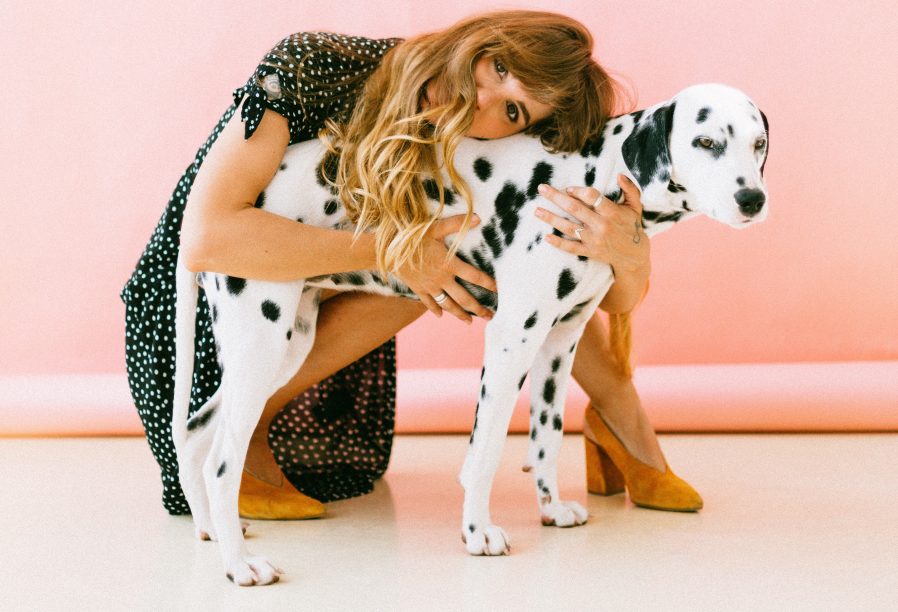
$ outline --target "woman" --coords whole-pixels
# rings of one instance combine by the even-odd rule
[[[126,304],[129,382],[152,449],[162,468],[164,506],[173,514],[190,512],[180,489],[170,427],[174,364],[174,269],[179,247],[188,268],[266,280],[288,280],[357,269],[389,268],[421,298],[421,302],[364,294],[326,295],[321,306],[314,348],[296,376],[270,399],[248,449],[240,496],[240,513],[247,518],[308,518],[324,514],[323,502],[367,493],[386,468],[392,440],[395,371],[393,335],[428,309],[440,316],[444,310],[463,320],[491,316],[455,281],[457,277],[495,290],[494,280],[448,253],[442,238],[479,221],[461,216],[430,222],[420,173],[436,174],[435,148],[442,147],[452,183],[467,200],[467,188],[455,173],[451,155],[462,137],[499,138],[522,131],[538,135],[547,147],[572,152],[599,133],[615,101],[611,78],[591,59],[592,38],[580,23],[560,15],[522,11],[504,11],[469,18],[445,30],[408,39],[373,40],[322,33],[291,35],[270,52],[234,99],[180,181],[122,297]],[[670,472],[630,381],[615,368],[597,315],[588,323],[573,370],[598,412],[591,410],[588,454],[590,490],[609,494],[621,490],[619,468],[624,468],[633,501],[661,509],[695,509],[701,498]],[[595,190],[575,189],[566,194],[550,188],[543,194],[576,216],[585,225],[580,243],[547,238],[553,245],[612,264],[617,280],[600,307],[609,312],[629,312],[643,295],[650,270],[648,239],[638,229],[641,207],[635,186],[622,182],[627,198],[623,207],[601,199]],[[316,137],[320,130],[341,153],[336,179],[344,205],[355,221],[370,230],[354,240],[351,232],[312,227],[273,215],[254,205],[279,166],[287,145]],[[216,390],[220,379],[206,302],[201,290],[197,311],[196,354],[191,414]],[[563,231],[573,231],[565,221],[546,213],[543,218]],[[361,316],[369,323],[361,330],[353,325]],[[687,498],[672,500],[670,490]]]

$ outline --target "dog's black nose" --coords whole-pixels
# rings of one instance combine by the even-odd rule
[[[735,193],[735,198],[743,214],[749,217],[753,217],[761,211],[765,203],[766,199],[765,195],[761,190],[755,189],[741,189]]]

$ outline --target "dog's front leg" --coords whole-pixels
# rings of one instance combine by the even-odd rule
[[[519,382],[529,369],[546,330],[524,329],[524,319],[513,315],[503,315],[500,309],[486,327],[485,338],[484,373],[481,384],[480,396],[468,450],[459,480],[465,491],[462,526],[462,538],[470,555],[494,555],[507,554],[510,549],[508,538],[504,531],[492,522],[489,509],[490,494],[493,480],[501,455],[519,387]]]
[[[560,499],[557,482],[557,462],[563,437],[563,421],[566,392],[577,344],[589,315],[595,310],[595,304],[591,303],[587,307],[578,308],[578,314],[558,323],[548,335],[530,371],[531,388],[531,415],[530,438],[526,468],[530,470],[534,479],[542,524],[563,527],[581,525],[587,521],[588,513],[579,503]]]

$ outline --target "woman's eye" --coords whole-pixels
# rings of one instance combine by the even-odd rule
[[[517,105],[507,101],[506,106],[506,110],[508,117],[512,122],[512,123],[516,123],[518,119],[518,115],[519,111]]]
[[[501,77],[507,74],[507,70],[502,62],[498,58],[494,60],[494,65],[497,72]]]

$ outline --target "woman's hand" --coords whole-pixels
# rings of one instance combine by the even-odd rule
[[[570,239],[565,239],[553,234],[545,237],[548,243],[564,251],[598,260],[609,264],[615,276],[615,283],[600,306],[608,312],[627,312],[635,306],[644,294],[651,268],[650,261],[650,244],[647,236],[642,229],[642,205],[638,188],[623,175],[618,175],[618,182],[624,195],[624,200],[620,205],[604,197],[596,189],[585,187],[570,187],[563,193],[547,185],[540,187],[540,193],[580,222],[573,222],[541,208],[537,208],[536,215]]]
[[[437,220],[432,224],[423,241],[423,260],[420,269],[408,263],[399,269],[396,274],[421,300],[424,305],[437,316],[442,316],[442,311],[446,310],[461,320],[470,323],[472,319],[470,313],[488,319],[492,318],[492,313],[478,303],[468,291],[456,281],[456,277],[494,292],[498,290],[493,278],[456,257],[447,260],[448,250],[444,243],[444,237],[460,231],[465,215],[458,215]],[[444,292],[449,297],[438,304],[434,298]],[[475,214],[472,218],[472,227],[479,223],[479,219]]]

